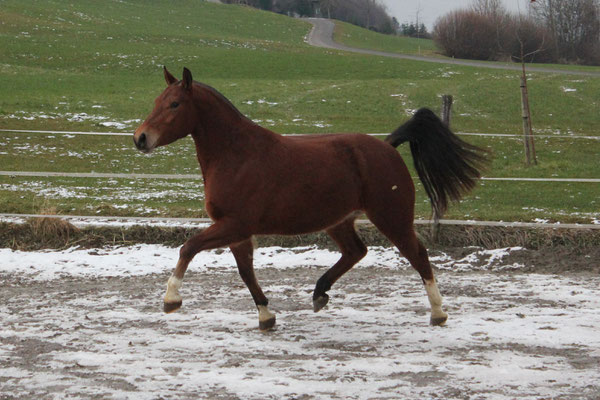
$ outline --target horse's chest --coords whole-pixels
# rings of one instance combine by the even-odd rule
[[[231,211],[239,208],[238,203],[243,202],[242,198],[245,196],[240,192],[237,192],[232,184],[226,180],[216,180],[218,181],[207,180],[205,187],[205,208],[208,215],[214,220],[218,220],[231,213]]]
[[[225,216],[225,212],[222,210],[224,209],[214,202],[208,200],[207,199],[205,208],[207,213],[211,219],[215,221],[221,219]]]

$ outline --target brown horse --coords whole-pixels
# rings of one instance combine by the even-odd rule
[[[229,246],[234,256],[240,274],[258,307],[259,328],[266,331],[275,325],[275,316],[267,309],[268,301],[258,283],[253,270],[253,236],[269,234],[293,235],[325,230],[337,244],[342,254],[338,262],[317,281],[313,296],[314,312],[321,310],[329,302],[327,292],[336,281],[366,254],[367,249],[355,231],[354,220],[363,213],[397,247],[421,276],[432,308],[430,323],[441,326],[447,319],[426,250],[416,237],[413,225],[415,196],[414,185],[406,166],[395,147],[404,142],[409,141],[417,172],[437,212],[445,211],[449,199],[456,200],[473,187],[479,175],[478,168],[485,160],[485,152],[460,140],[430,110],[422,109],[383,141],[361,134],[342,134],[284,137],[257,125],[238,111],[231,102],[212,87],[193,81],[190,71],[184,67],[182,80],[177,80],[164,67],[164,75],[168,86],[156,100],[154,110],[134,133],[134,141],[137,148],[146,153],[191,134],[196,146],[197,158],[204,177],[206,210],[214,224],[191,238],[181,248],[178,263],[168,282],[164,303],[165,313],[181,308],[182,300],[179,292],[186,269],[193,258],[199,251]]]

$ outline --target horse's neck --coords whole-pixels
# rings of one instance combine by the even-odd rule
[[[204,119],[192,134],[195,143],[198,160],[205,178],[210,169],[218,166],[220,162],[227,162],[227,168],[235,168],[243,163],[250,153],[254,152],[258,149],[269,149],[269,144],[278,140],[278,135],[257,125],[241,114],[233,113],[229,106],[225,104],[218,104],[211,113],[210,117]]]

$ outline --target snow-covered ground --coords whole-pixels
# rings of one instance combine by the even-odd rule
[[[202,252],[189,267],[182,291],[184,306],[178,313],[166,315],[160,312],[166,281],[176,261],[179,250],[153,245],[137,245],[132,247],[35,252],[0,251],[0,392],[4,398],[62,398],[305,399],[437,398],[444,399],[595,399],[600,398],[600,277],[589,274],[527,274],[507,255],[524,250],[518,248],[489,251],[473,249],[458,260],[441,253],[431,259],[439,267],[438,280],[450,318],[446,327],[429,327],[426,294],[417,275],[391,248],[370,248],[368,256],[333,287],[329,306],[317,314],[312,312],[311,293],[317,278],[338,259],[337,253],[312,247],[287,249],[275,247],[258,249],[255,256],[258,277],[277,317],[277,330],[262,334],[257,328],[257,316],[249,293],[236,272],[232,255],[227,251]]]

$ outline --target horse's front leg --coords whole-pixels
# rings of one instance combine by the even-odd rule
[[[203,250],[208,250],[227,246],[248,239],[248,235],[246,235],[232,223],[227,221],[219,221],[212,225],[208,228],[186,241],[180,251],[180,255],[176,267],[168,281],[167,286],[167,291],[164,298],[164,312],[169,313],[178,310],[182,304],[182,298],[179,292],[182,284],[185,273],[189,264],[197,253]]]
[[[252,239],[249,239],[231,246],[229,246],[235,258],[240,275],[250,292],[258,309],[259,327],[263,331],[272,329],[274,327],[276,320],[275,314],[271,313],[268,308],[268,300],[262,291],[256,278],[253,267],[253,255],[254,247]]]

